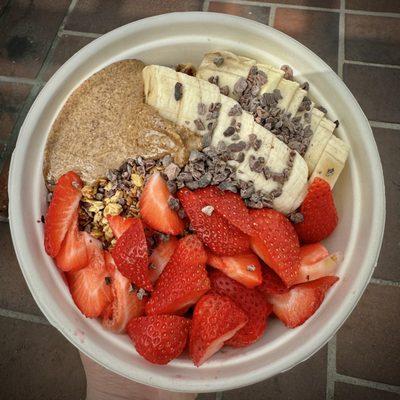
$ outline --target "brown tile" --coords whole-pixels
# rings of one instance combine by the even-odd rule
[[[59,400],[80,399],[85,399],[85,377],[77,350],[53,327],[7,318],[0,318],[0,330],[2,334],[0,340],[1,347],[0,368],[0,377],[2,384],[0,398],[4,399],[23,400],[55,399]]]
[[[339,8],[340,6],[340,0],[255,0],[258,1],[263,2],[287,4],[294,5],[298,5],[312,7],[316,7],[331,8],[329,9],[335,8]]]
[[[380,12],[400,12],[400,2],[397,0],[346,0],[345,5],[346,3],[346,9],[355,10],[362,10]]]
[[[117,2],[113,0],[80,0],[68,19],[66,29],[88,32],[104,33],[130,22],[151,16],[177,11],[198,11],[202,9],[203,0],[170,0],[166,1],[152,0],[137,0],[133,1],[127,0],[121,0]]]
[[[344,64],[344,80],[347,85],[360,104],[367,117],[371,120],[387,122],[400,122],[400,116],[399,99],[398,95],[400,90],[400,69]]]
[[[215,12],[224,13],[238,16],[243,17],[254,20],[261,23],[268,24],[269,15],[270,9],[266,7],[259,7],[255,6],[224,3],[212,1],[209,5],[208,11]]]
[[[374,128],[374,135],[377,143],[383,168],[385,179],[386,203],[386,219],[385,232],[381,251],[377,267],[374,272],[374,277],[390,280],[400,281],[400,269],[398,263],[400,259],[400,217],[399,213],[400,205],[400,170],[399,166],[400,142],[400,131]]]
[[[337,334],[337,373],[398,386],[400,380],[400,343],[398,339],[398,333],[400,329],[400,321],[398,314],[400,299],[400,287],[386,286],[370,284],[356,308]]]
[[[224,392],[223,400],[264,400],[268,399],[281,400],[296,399],[319,400],[325,398],[326,386],[326,365],[327,351],[325,347],[308,360],[298,365],[289,371],[257,384],[232,391]]]
[[[79,50],[87,44],[91,42],[94,39],[84,37],[63,35],[54,51],[53,56],[51,62],[47,67],[42,78],[47,81],[58,69],[61,66],[71,57]]]
[[[0,26],[0,74],[5,75],[31,78],[35,78],[43,62],[49,48],[67,11],[70,1],[68,0],[43,0],[39,1],[17,0],[12,2],[11,6],[4,12]]]
[[[347,14],[345,20],[345,59],[384,64],[400,64],[400,18],[381,17],[361,15],[355,15]]]
[[[3,220],[8,218],[8,179],[10,159],[5,160],[2,164],[1,160],[2,161],[0,158],[0,164],[1,168],[0,173],[0,220]],[[3,152],[5,150],[5,146],[4,145],[4,150],[2,149]]]
[[[335,72],[337,69],[338,35],[339,16],[337,13],[317,11],[301,10],[278,8],[276,11],[274,27],[286,33],[302,43],[313,51],[332,67]]]
[[[342,383],[335,383],[335,400],[371,400],[399,400],[400,396],[397,394],[383,391],[371,388],[353,385]]]
[[[9,226],[7,222],[0,222],[0,246],[1,250],[0,265],[1,274],[0,275],[0,308],[4,308],[10,310],[38,315],[42,315],[29,290],[24,279],[14,252],[13,246],[10,234]]]
[[[0,83],[0,140],[6,140],[9,136],[14,126],[18,113],[22,107],[26,98],[31,90],[31,85],[8,83]]]

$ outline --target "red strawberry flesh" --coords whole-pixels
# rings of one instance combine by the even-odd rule
[[[137,297],[137,290],[133,290],[131,284],[128,279],[123,276],[118,270],[110,253],[105,251],[105,259],[106,267],[109,272],[110,277],[109,284],[111,288],[113,299],[105,312],[103,312],[103,326],[108,329],[118,333],[124,332],[127,324],[133,317],[138,317],[144,313],[145,297],[141,300]]]
[[[138,353],[148,361],[155,364],[163,365],[178,357],[183,351],[186,346],[190,323],[188,319],[179,316],[171,315],[157,315],[153,316],[149,316],[134,318],[130,321],[127,327],[128,334],[133,342]]]
[[[45,218],[44,235],[45,251],[46,249],[47,254],[54,258],[59,252],[63,241],[71,224],[74,220],[76,211],[77,211],[82,194],[81,195],[82,182],[78,175],[74,172],[68,172],[59,178],[54,190],[52,200],[50,204]]]
[[[86,267],[89,261],[84,233],[78,230],[78,213],[75,211],[75,215],[66,235],[59,251],[55,259],[56,266],[63,271],[71,271],[80,269]]]
[[[153,287],[150,277],[148,266],[149,264],[147,243],[141,219],[135,218],[130,226],[117,241],[115,246],[111,252],[116,265],[121,274],[126,277],[129,281],[134,283],[137,287],[142,288],[148,291],[152,291]]]
[[[169,205],[169,201],[172,196],[164,179],[162,178],[160,173],[155,173],[150,178],[146,184],[144,189],[141,195],[139,204],[140,208],[140,213],[146,225],[160,232],[167,234],[177,235],[182,233],[184,229],[184,223],[176,211],[172,210]]]
[[[230,339],[225,344],[235,347],[243,347],[251,344],[261,338],[266,329],[268,316],[272,310],[272,306],[267,303],[263,295],[254,289],[249,289],[225,275],[219,271],[215,270],[210,273],[210,280],[212,290],[221,295],[227,296],[239,306],[246,314],[248,318],[248,323],[241,329]]]
[[[119,215],[108,215],[107,218],[109,224],[112,231],[114,235],[117,239],[131,226],[134,221],[134,218],[126,218]]]
[[[338,217],[331,189],[329,183],[324,180],[319,178],[315,178],[309,188],[306,196],[300,208],[300,211],[304,218],[303,222],[294,225],[300,239],[304,243],[316,243],[321,241],[329,236],[333,232],[337,225],[338,221]]]
[[[291,286],[295,280],[298,273],[300,264],[299,249],[300,249],[298,237],[292,225],[284,215],[272,209],[264,209],[260,210],[253,210],[250,212],[257,235],[251,237],[251,246],[254,252],[270,267],[277,273],[287,286]]]
[[[221,348],[222,348],[225,342],[231,338],[247,323],[248,319],[243,310],[236,305],[229,297],[219,295],[214,293],[210,293],[202,297],[196,305],[194,310],[190,334],[189,347],[190,355],[194,363],[197,367],[201,365]]]
[[[196,191],[192,192],[185,187],[178,192],[178,197],[190,221],[192,226],[203,243],[217,255],[235,255],[245,253],[249,251],[249,237],[226,219],[219,212],[215,210],[208,214],[203,211],[205,207],[210,206],[208,196],[204,195],[200,192]]]
[[[294,328],[302,324],[313,315],[320,306],[324,298],[327,291],[333,284],[337,282],[339,278],[335,276],[329,276],[295,286],[286,293],[269,295],[267,298],[272,305],[274,314],[289,328]]]
[[[149,259],[150,263],[150,279],[154,284],[159,277],[175,251],[178,244],[178,240],[172,236],[167,240],[165,241],[161,241],[158,245],[153,251]]]
[[[112,300],[111,287],[107,284],[107,280],[110,276],[105,264],[104,256],[101,243],[89,235],[88,233],[84,232],[88,252],[89,262],[86,267],[77,271],[72,271],[67,273],[67,279],[72,297],[79,310],[87,317],[93,318],[101,315],[104,310]]]
[[[183,313],[192,305],[196,303],[201,296],[209,290],[210,285],[205,266],[207,255],[200,240],[194,235],[188,235],[180,240],[175,251],[156,283],[153,293],[146,306],[146,312],[148,315],[155,314],[164,314]]]

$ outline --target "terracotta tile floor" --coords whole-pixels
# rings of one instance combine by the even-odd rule
[[[73,0],[0,0],[0,220],[0,334],[1,340],[0,367],[0,399],[83,399],[85,395],[85,378],[77,352],[44,318],[31,296],[20,271],[12,246],[7,219],[7,198],[6,194],[9,160],[22,122],[34,99],[44,84],[69,57],[99,35],[126,23],[149,16],[174,11],[207,10],[238,15],[273,26],[292,36],[309,47],[328,63],[345,81],[362,106],[373,127],[384,170],[387,201],[387,221],[383,248],[372,281],[355,311],[331,342],[306,362],[281,375],[250,387],[218,394],[201,395],[199,399],[252,399],[326,399],[330,400],[373,399],[400,399],[400,345],[398,333],[400,329],[399,309],[400,301],[400,100],[400,0],[273,0],[269,1],[225,0],[218,1],[186,0],[159,1],[155,0]],[[307,29],[300,29],[307,20]]]

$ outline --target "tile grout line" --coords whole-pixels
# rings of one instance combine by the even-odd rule
[[[203,7],[202,6],[202,11],[204,12],[208,11],[210,0],[204,0]]]
[[[64,17],[59,27],[51,45],[48,51],[40,69],[37,75],[37,80],[42,83],[42,77],[45,72],[53,59],[54,52],[59,43],[61,39],[59,32],[63,29],[67,22],[67,19],[74,9],[78,1],[79,0],[72,0]]]
[[[1,308],[0,309],[0,316],[3,317],[25,321],[44,325],[51,326],[47,319],[41,316],[9,310]]]
[[[274,3],[253,1],[245,0],[214,0],[215,2],[235,4],[252,6],[261,7],[283,7],[293,9],[307,10],[314,11],[338,12],[339,12],[339,9],[334,9],[319,7],[312,7],[295,5],[280,3]]]
[[[396,69],[400,69],[400,65],[387,64],[383,64],[367,62],[352,60],[344,60],[344,63],[347,64],[365,66],[378,67]]]
[[[72,36],[76,36],[92,38],[97,38],[103,35],[98,33],[86,32],[76,31],[72,30],[60,29],[59,33],[59,36],[67,35]]]
[[[360,378],[353,377],[340,374],[336,372],[335,378],[336,382],[344,383],[349,384],[376,389],[383,391],[396,393],[400,395],[400,386],[398,386],[367,380]]]
[[[400,123],[392,123],[388,122],[376,121],[370,120],[369,122],[372,128],[382,128],[394,130],[400,130]]]
[[[218,392],[216,393],[215,394],[215,400],[223,400],[223,392]]]
[[[36,84],[36,80],[34,79],[19,77],[10,76],[0,75],[0,82],[10,83],[23,84],[33,85]]]
[[[371,278],[370,283],[382,286],[387,286],[400,287],[400,282],[398,281],[394,281],[377,278]]]
[[[326,400],[334,400],[335,381],[336,369],[336,345],[337,341],[336,335],[328,342],[327,353],[327,368],[326,391]]]
[[[273,27],[274,26],[276,10],[278,8],[275,6],[271,6],[270,9],[268,25],[271,27]]]
[[[381,17],[385,17],[400,18],[400,13],[384,12],[378,12],[359,10],[346,10],[347,15],[348,14],[357,15],[374,16]]]
[[[339,21],[339,25],[338,52],[338,75],[343,81],[343,68],[345,57],[345,43],[344,45],[345,37],[345,0],[340,0],[340,10]]]

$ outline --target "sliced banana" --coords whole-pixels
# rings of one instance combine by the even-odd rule
[[[278,104],[278,108],[282,109],[282,110],[286,111],[294,95],[299,88],[300,85],[297,82],[284,79],[282,79],[279,84],[277,88],[280,92],[282,97],[279,101]],[[296,111],[297,113],[297,108]]]
[[[297,111],[299,108],[304,98],[307,94],[307,91],[304,90],[300,88],[298,88],[293,97],[288,107],[287,108],[287,113],[291,115],[292,116],[296,116]]]
[[[310,178],[311,183],[315,177],[319,177],[325,180],[330,184],[332,189],[337,180],[345,165],[350,150],[350,146],[339,138],[332,136],[328,142]]]
[[[323,117],[319,124],[314,132],[307,150],[304,156],[308,166],[309,174],[311,175],[315,168],[319,160],[322,155],[325,148],[333,134],[333,132],[336,126],[333,122],[324,117]]]
[[[289,213],[296,209],[306,190],[308,173],[305,161],[296,153],[293,162],[293,167],[288,170],[288,163],[291,150],[273,134],[261,126],[255,123],[252,115],[242,110],[236,101],[220,94],[218,87],[206,81],[180,73],[171,73],[169,68],[152,65],[144,68],[143,77],[145,84],[145,94],[147,103],[157,108],[162,115],[168,115],[173,117],[175,122],[186,125],[186,118],[190,117],[207,122],[207,114],[199,114],[199,104],[203,104],[207,109],[207,113],[215,111],[215,105],[219,104],[219,111],[209,120],[215,122],[213,132],[212,143],[217,144],[223,140],[228,146],[240,143],[242,148],[231,152],[244,154],[237,162],[237,177],[247,182],[252,181],[256,190],[260,190],[266,194],[275,189],[281,190],[281,195],[273,199],[272,206],[283,213]],[[263,157],[267,167],[274,173],[281,174],[286,170],[289,174],[288,179],[281,186],[271,178],[266,178],[263,171],[257,172],[250,170],[250,159],[252,155],[256,157]],[[255,150],[250,143],[250,134],[256,135],[261,141]],[[177,81],[182,85],[181,91],[183,95],[176,99],[175,93]],[[234,123],[235,131],[232,135],[224,133]],[[241,112],[237,115],[230,115],[233,107],[239,108]]]

